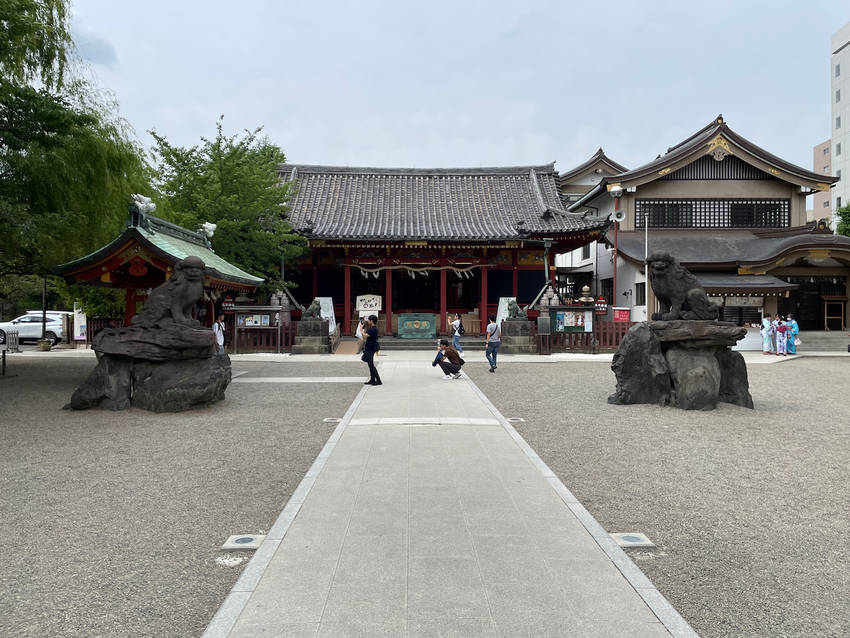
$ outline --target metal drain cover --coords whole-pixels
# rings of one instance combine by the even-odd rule
[[[328,423],[337,423],[341,421],[341,418],[329,417],[323,419],[323,422]]]
[[[525,422],[525,418],[513,417],[506,420],[509,422]]]
[[[222,550],[255,550],[259,548],[266,536],[257,534],[239,534],[230,536],[227,540],[221,547]]]
[[[655,547],[655,544],[644,534],[635,532],[633,533],[611,533],[609,534],[618,545],[622,547]]]

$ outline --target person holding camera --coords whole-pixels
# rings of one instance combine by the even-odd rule
[[[449,345],[448,340],[442,338],[439,342],[438,352],[435,359],[432,363],[432,367],[440,366],[445,375],[443,379],[457,379],[461,377],[461,366],[465,363],[455,348]]]

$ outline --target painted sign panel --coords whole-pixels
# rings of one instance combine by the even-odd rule
[[[329,321],[329,334],[334,334],[336,330],[336,326],[335,315],[332,297],[317,297],[320,303],[321,309],[321,314],[322,318]]]
[[[75,302],[74,304],[73,319],[73,341],[86,341],[87,321],[86,315],[83,311],[79,304]]]
[[[500,297],[497,312],[496,323],[500,325],[508,316],[508,305],[511,300],[516,301],[516,297]],[[488,317],[482,317],[485,327],[489,322]]]
[[[553,332],[592,332],[593,328],[593,311],[589,310],[584,311],[581,310],[577,311],[552,311],[551,316],[551,324]]]
[[[626,307],[612,307],[613,315],[613,322],[630,322],[630,308]]]
[[[355,307],[357,311],[380,311],[382,308],[382,297],[379,295],[360,295],[356,297],[356,305]]]
[[[425,313],[408,313],[406,314],[400,314],[398,320],[398,334],[399,338],[413,339],[428,338],[434,338],[438,335],[436,331],[437,325],[437,315]]]

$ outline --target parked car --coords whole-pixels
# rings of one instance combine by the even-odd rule
[[[6,331],[13,330],[18,332],[20,344],[28,340],[36,341],[42,338],[42,311],[29,311],[25,314],[7,322],[0,322],[0,343],[6,343]],[[64,311],[46,311],[46,323],[44,336],[55,345],[65,338],[64,317],[74,313]]]

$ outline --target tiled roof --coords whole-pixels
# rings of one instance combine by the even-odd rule
[[[599,163],[609,168],[609,173],[616,174],[627,172],[627,168],[611,159],[605,154],[603,149],[600,147],[593,156],[585,162],[574,168],[568,171],[563,172],[560,176],[560,182],[563,187],[590,169],[595,165]]]
[[[222,281],[249,285],[255,287],[265,280],[252,275],[229,263],[214,253],[203,235],[150,215],[144,215],[135,221],[131,221],[121,234],[114,240],[95,252],[68,263],[57,266],[53,271],[60,275],[77,271],[91,264],[106,258],[114,251],[126,244],[128,240],[133,239],[149,247],[168,261],[175,263],[190,256],[197,256],[203,260],[207,274]]]
[[[335,167],[284,164],[279,167],[279,177],[285,181],[295,180],[296,187],[289,203],[289,221],[297,231],[315,239],[455,240],[492,240],[521,239],[528,236],[554,236],[603,228],[605,223],[586,221],[579,215],[566,212],[560,201],[554,164],[518,167],[462,169],[400,169]]]

